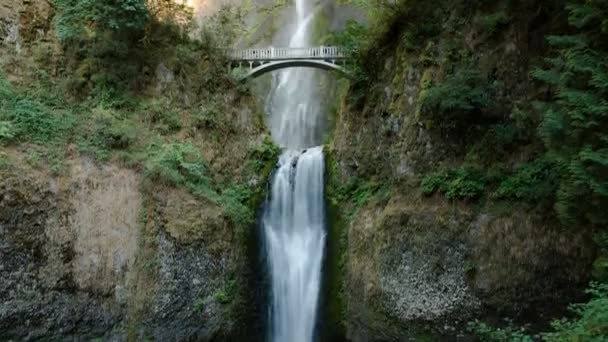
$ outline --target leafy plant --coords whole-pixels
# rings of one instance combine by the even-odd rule
[[[266,136],[262,142],[262,143],[257,145],[250,153],[249,162],[249,167],[254,173],[259,174],[269,174],[271,170],[268,168],[273,168],[279,157],[281,153],[281,148],[275,144],[269,136]]]
[[[222,191],[218,201],[226,211],[233,222],[242,227],[253,224],[254,220],[254,211],[249,202],[253,195],[253,191],[248,186],[240,184],[236,184],[228,187]]]
[[[475,334],[483,341],[505,341],[528,342],[536,340],[541,340],[547,342],[588,341],[604,341],[608,339],[608,284],[600,283],[592,283],[587,291],[591,295],[591,299],[586,303],[582,304],[572,305],[570,309],[577,317],[573,319],[566,319],[556,320],[552,322],[553,331],[540,334],[534,338],[527,334],[523,328],[517,328],[510,324],[505,328],[495,328],[478,321],[469,324],[469,330]]]
[[[447,76],[446,79],[439,83],[431,84],[423,93],[421,97],[421,113],[437,123],[441,126],[450,128],[468,125],[474,115],[491,106],[493,102],[494,92],[493,86],[477,71],[470,69],[461,69],[452,74]]]
[[[185,185],[196,193],[207,193],[211,185],[211,180],[207,174],[207,167],[205,162],[197,149],[192,145],[185,143],[169,143],[167,144],[153,144],[148,147],[146,159],[144,163],[144,169],[145,175],[151,179],[156,180],[173,185]]]
[[[326,43],[342,47],[348,51],[349,55],[349,67],[351,70],[353,78],[357,81],[362,81],[366,80],[365,68],[363,61],[363,55],[369,47],[370,43],[370,36],[368,27],[354,20],[349,20],[346,24],[344,30],[332,33],[329,37]]]
[[[382,184],[373,180],[364,180],[360,178],[351,178],[346,184],[342,184],[330,193],[334,194],[330,199],[335,206],[342,205],[348,202],[352,206],[348,211],[347,215],[353,215],[361,208],[371,200],[381,200],[387,197],[389,193],[389,190],[386,184]]]
[[[423,178],[421,185],[422,191],[426,196],[438,191],[446,195],[447,199],[472,199],[480,197],[483,193],[487,182],[486,177],[482,171],[470,168],[455,168],[453,169],[443,170],[430,174]]]
[[[3,152],[0,152],[0,170],[8,168],[11,165],[10,160],[7,154]]]
[[[498,198],[525,201],[531,203],[535,203],[547,199],[552,199],[558,187],[562,171],[559,164],[554,160],[546,156],[523,165],[512,175],[501,182],[494,195]]]
[[[507,13],[503,10],[491,14],[482,16],[476,19],[476,23],[487,35],[491,36],[498,32],[498,30],[504,27],[510,23],[511,19]]]
[[[214,299],[220,303],[221,304],[225,305],[230,303],[236,295],[237,288],[237,284],[234,280],[230,280],[224,286],[214,293]]]
[[[0,142],[8,141],[14,138],[16,134],[11,122],[9,121],[0,121]]]
[[[564,165],[566,171],[560,182],[557,197],[556,211],[563,223],[588,223],[602,225],[608,224],[608,217],[605,213],[608,205],[608,106],[608,47],[605,43],[608,39],[608,5],[603,1],[593,1],[573,0],[568,2],[569,22],[576,30],[576,34],[549,37],[549,43],[559,51],[556,56],[547,60],[548,67],[534,71],[533,76],[551,86],[554,93],[552,101],[539,104],[543,114],[543,120],[539,128],[539,132],[549,150],[558,157],[559,163]]]
[[[6,97],[0,99],[0,123],[0,140],[6,140],[10,139],[29,140],[41,144],[49,143],[64,133],[72,127],[74,123],[73,118],[67,113],[55,113],[41,103],[28,97],[16,95],[11,98]],[[5,94],[10,96],[10,92]]]
[[[181,119],[179,113],[174,109],[169,101],[166,101],[155,99],[144,104],[141,109],[144,112],[146,120],[150,122],[157,129],[162,133],[168,133],[180,130],[182,126]]]
[[[608,339],[608,284],[596,283],[592,283],[587,292],[592,297],[590,301],[584,304],[580,304],[571,306],[571,311],[579,317],[571,320],[565,319],[557,320],[552,323],[552,326],[555,331],[550,333],[546,333],[542,335],[544,341],[551,342],[574,341],[604,341]]]
[[[199,129],[216,129],[220,127],[221,123],[221,111],[218,105],[213,104],[200,109],[193,113],[193,126]]]
[[[510,324],[506,327],[502,328],[494,328],[482,322],[476,321],[469,323],[468,329],[476,335],[483,341],[492,342],[492,341],[499,342],[507,341],[514,342],[532,342],[535,340],[530,336],[529,336],[523,328],[517,328]]]
[[[105,0],[53,0],[58,12],[56,19],[57,34],[61,41],[65,41],[102,34],[106,31],[143,31],[146,23],[149,17],[145,0],[125,0],[121,1]]]

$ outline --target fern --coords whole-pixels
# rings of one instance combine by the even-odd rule
[[[554,95],[554,102],[547,102],[541,107],[544,113],[542,122],[539,127],[539,133],[551,153],[555,154],[566,166],[557,193],[556,211],[563,222],[572,224],[584,222],[601,225],[608,223],[608,217],[604,214],[608,206],[608,138],[606,134],[608,130],[608,64],[608,47],[605,43],[608,39],[608,2],[593,0],[593,1],[573,0],[568,3],[569,21],[579,32],[574,35],[552,36],[547,41],[558,50],[557,56],[547,60],[547,68],[534,71],[533,76],[553,87]]]
[[[467,125],[462,121],[475,113],[490,106],[493,101],[494,95],[493,87],[487,81],[479,72],[471,69],[458,70],[455,74],[449,76],[442,82],[431,85],[425,92],[421,100],[421,112],[430,118],[442,124],[453,125]]]
[[[474,199],[480,197],[484,192],[487,181],[486,176],[479,170],[468,168],[456,168],[454,169],[442,170],[428,175],[421,181],[421,187],[424,194],[429,195],[437,191],[443,193],[449,200],[466,199]]]

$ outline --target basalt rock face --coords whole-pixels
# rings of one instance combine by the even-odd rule
[[[87,171],[79,170],[79,178],[66,183],[64,179],[51,178],[40,172],[15,168],[2,172],[0,203],[1,247],[0,271],[3,279],[0,292],[0,336],[4,339],[29,339],[44,338],[59,339],[65,337],[84,336],[91,337],[109,335],[119,327],[126,305],[128,279],[135,257],[137,241],[137,213],[140,209],[141,199],[137,191],[135,175],[123,170],[111,176],[108,171],[94,171],[87,166]]]
[[[594,250],[589,233],[582,229],[564,229],[550,214],[516,204],[505,207],[491,199],[479,201],[451,201],[440,195],[424,196],[420,188],[421,178],[441,167],[462,165],[468,149],[476,140],[473,136],[465,137],[437,129],[440,124],[421,113],[421,101],[429,84],[441,82],[446,73],[470,64],[454,62],[454,45],[459,46],[468,63],[472,60],[477,70],[500,83],[495,106],[480,113],[481,120],[498,121],[510,115],[514,103],[524,103],[543,90],[536,88],[530,76],[531,62],[544,53],[542,37],[549,24],[534,11],[515,11],[511,24],[490,39],[483,37],[473,24],[477,21],[473,13],[454,27],[449,21],[463,14],[451,13],[437,35],[413,48],[401,40],[377,49],[382,53],[366,93],[353,89],[337,115],[335,133],[329,149],[333,177],[329,182],[329,197],[341,185],[364,181],[368,184],[387,184],[386,188],[362,203],[360,194],[352,203],[341,201],[345,229],[343,242],[344,278],[340,285],[344,303],[342,320],[348,337],[356,341],[385,340],[418,340],[430,334],[436,338],[452,338],[466,335],[466,325],[470,320],[506,317],[544,323],[559,315],[568,302],[579,296],[587,281]],[[506,160],[507,165],[517,165],[531,147],[520,148]],[[461,32],[462,39],[454,40],[449,32]]]
[[[128,338],[163,340],[190,340],[229,339],[245,329],[244,302],[236,282],[246,282],[243,249],[237,246],[232,227],[217,205],[196,199],[184,191],[165,189],[153,195],[141,189],[140,177],[133,171],[110,165],[101,167],[83,159],[71,160],[70,173],[58,177],[24,167],[12,166],[1,172],[0,193],[0,340],[63,339],[87,339],[98,338],[124,340]],[[20,165],[19,154],[14,153],[11,165]]]

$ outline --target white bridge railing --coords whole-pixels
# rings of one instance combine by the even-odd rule
[[[348,56],[346,49],[340,47],[330,46],[319,46],[321,47],[299,48],[294,48],[284,47],[278,48],[274,47],[260,48],[236,49],[231,49],[227,50],[227,54],[228,58],[238,61],[279,60],[302,59],[332,59],[330,60],[346,59]]]

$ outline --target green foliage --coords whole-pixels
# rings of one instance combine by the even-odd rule
[[[195,302],[193,307],[193,311],[198,313],[200,312],[204,312],[205,306],[206,308],[205,301],[205,300],[201,298],[198,298]]]
[[[255,215],[254,209],[250,201],[254,194],[253,190],[248,186],[241,184],[235,184],[225,188],[221,193],[217,200],[217,202],[221,205],[234,223],[241,227],[245,227],[254,223]]]
[[[367,49],[370,43],[370,35],[368,27],[354,20],[348,20],[343,31],[336,32],[332,33],[327,42],[329,44],[342,47],[349,51],[350,57],[349,62],[354,70],[353,71],[355,79],[361,80],[365,78],[363,67],[360,63],[362,56],[361,56]]]
[[[47,144],[52,142],[67,132],[74,124],[74,119],[68,112],[55,112],[35,99],[22,94],[17,94],[10,86],[7,81],[0,77],[0,140],[4,141],[9,140],[30,141],[39,144]]]
[[[214,299],[221,304],[225,305],[231,303],[236,296],[238,288],[236,281],[230,279],[227,284],[218,290],[214,294]]]
[[[491,36],[498,32],[502,28],[510,23],[511,19],[507,13],[503,10],[494,13],[477,18],[476,23],[487,35]]]
[[[249,167],[254,173],[259,174],[270,174],[271,169],[273,168],[278,160],[281,153],[281,148],[275,144],[269,136],[266,136],[261,144],[257,145],[250,153],[249,162]]]
[[[144,173],[150,180],[176,186],[184,186],[194,194],[205,198],[221,206],[232,221],[239,227],[245,227],[254,223],[254,205],[252,201],[255,197],[256,193],[250,186],[238,183],[230,184],[217,184],[209,174],[207,164],[196,147],[186,143],[171,143],[167,144],[153,144],[149,146],[144,161]]]
[[[179,113],[174,108],[169,101],[158,99],[154,99],[142,105],[144,106],[141,110],[144,112],[145,121],[149,122],[152,126],[163,134],[167,134],[172,132],[179,131],[182,127],[181,119]]]
[[[503,180],[494,194],[497,198],[522,201],[530,203],[537,203],[544,200],[553,198],[558,187],[562,172],[559,163],[546,156],[527,163],[522,166],[512,175]]]
[[[480,338],[481,341],[494,342],[503,342],[507,341],[512,342],[532,342],[535,340],[526,333],[524,329],[513,327],[511,323],[507,327],[501,328],[494,328],[482,322],[476,321],[469,323],[468,329],[473,333]]]
[[[608,217],[605,213],[608,205],[608,108],[608,23],[608,6],[605,1],[591,1],[573,0],[568,2],[569,20],[571,25],[577,28],[577,34],[549,37],[549,43],[559,51],[554,58],[547,59],[548,66],[533,73],[536,78],[551,86],[554,92],[554,100],[540,105],[544,115],[539,132],[549,150],[557,156],[566,169],[566,174],[561,180],[557,197],[556,209],[559,217],[565,223],[588,223],[602,225],[608,224]]]
[[[592,297],[590,301],[584,304],[574,305],[571,307],[571,311],[578,316],[578,319],[569,320],[565,319],[552,322],[554,332],[543,334],[543,340],[549,342],[584,341],[604,341],[608,340],[608,284],[593,283],[587,291]]]
[[[442,0],[353,0],[354,5],[360,8],[362,12],[367,14],[367,25],[351,21],[346,23],[344,31],[331,34],[329,43],[347,47],[351,52],[350,69],[354,79],[352,95],[356,99],[361,99],[368,88],[369,83],[377,77],[384,66],[381,62],[386,56],[387,49],[403,41],[408,48],[417,48],[423,40],[439,33],[440,22],[436,20],[441,10],[447,3]]]
[[[454,74],[448,75],[444,81],[440,83],[432,84],[425,90],[421,99],[421,112],[432,120],[437,122],[440,126],[452,128],[456,126],[467,126],[472,116],[491,106],[493,102],[494,92],[493,86],[476,70],[464,68],[457,70]]]
[[[572,312],[578,318],[556,320],[552,322],[553,331],[539,334],[534,338],[526,333],[524,329],[520,328],[514,328],[511,323],[507,328],[494,328],[477,321],[469,324],[469,329],[474,333],[483,341],[504,341],[525,342],[539,340],[550,342],[591,341],[606,341],[608,338],[608,284],[602,283],[592,283],[590,287],[587,291],[591,298],[587,303],[574,305],[570,308]]]
[[[207,174],[207,166],[200,153],[193,145],[185,143],[168,143],[166,144],[153,144],[148,147],[147,154],[144,164],[144,174],[152,180],[172,185],[183,185],[187,187],[195,193],[205,195],[210,193],[211,180]]]
[[[222,125],[222,115],[220,107],[214,103],[203,106],[193,113],[193,126],[198,129],[204,130],[219,129]]]
[[[9,121],[0,121],[0,143],[6,141],[8,141],[14,138],[16,134],[15,130],[11,122]]]
[[[424,177],[421,183],[421,187],[424,194],[429,195],[438,191],[446,195],[447,199],[474,199],[480,197],[484,192],[487,180],[485,175],[482,171],[470,168],[453,168],[455,169],[442,170],[428,175]]]
[[[347,203],[351,204],[353,206],[347,211],[347,216],[352,216],[361,208],[371,200],[383,200],[389,195],[389,189],[386,184],[380,183],[374,180],[365,180],[358,178],[352,178],[346,184],[341,184],[330,192],[333,195],[329,198],[333,206],[341,206]]]
[[[495,164],[497,161],[504,160],[512,150],[518,147],[522,143],[526,143],[528,134],[527,128],[522,128],[512,122],[508,121],[503,123],[492,125],[488,127],[483,127],[483,136],[477,143],[473,144],[467,153],[466,160],[475,163],[480,164],[485,166]]]
[[[435,16],[442,7],[446,5],[446,1],[440,0],[354,0],[355,5],[362,9],[368,16],[369,26],[372,30],[371,35],[378,38],[389,35],[398,30],[405,32],[409,37],[414,38],[418,41],[425,37],[429,37],[438,32],[438,23],[433,20]],[[424,21],[419,19],[424,17]]]
[[[5,153],[0,151],[0,170],[6,169],[10,167],[11,164],[9,156]]]
[[[595,235],[595,240],[596,244],[599,248],[599,254],[594,263],[592,272],[593,278],[601,282],[608,283],[608,231],[603,231]]]
[[[137,141],[142,132],[140,124],[112,110],[105,109],[101,107],[92,108],[92,116],[83,120],[82,126],[79,130],[79,138],[77,141],[80,152],[89,154],[100,160],[104,160],[110,157],[112,150],[127,150]]]
[[[122,31],[135,31],[142,32],[149,18],[148,11],[145,0],[124,0],[120,1],[110,0],[53,0],[57,10],[56,25],[58,37],[63,41],[67,41],[85,37],[89,37],[109,31],[119,32]]]
[[[29,138],[38,143],[43,143],[48,142],[60,132],[61,126],[61,122],[46,108],[38,102],[26,98],[17,100],[5,115],[5,118],[11,121],[15,128],[16,135]]]

